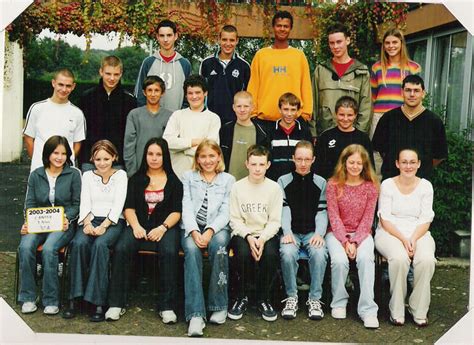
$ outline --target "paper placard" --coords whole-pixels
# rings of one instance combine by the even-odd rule
[[[30,208],[26,210],[26,221],[28,228],[28,233],[42,233],[59,231],[63,231],[64,212],[64,208],[60,206],[61,207],[50,207],[34,208]]]

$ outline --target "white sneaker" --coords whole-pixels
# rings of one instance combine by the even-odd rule
[[[323,303],[318,300],[308,298],[306,304],[308,307],[308,317],[312,320],[320,320],[324,317],[324,313],[321,304]]]
[[[162,322],[166,324],[173,324],[177,322],[177,317],[173,310],[164,310],[166,311],[161,311],[160,310],[159,315],[162,319]]]
[[[212,313],[210,318],[209,321],[210,323],[219,324],[224,324],[226,320],[227,316],[227,310],[222,310],[220,311],[216,311]]]
[[[281,316],[285,319],[292,319],[296,318],[296,313],[298,309],[298,297],[296,296],[292,296],[288,297],[284,300],[281,302],[286,302],[284,307],[282,311],[281,312]]]
[[[335,319],[345,319],[346,317],[346,308],[344,307],[338,307],[336,308],[332,308],[331,312],[331,316]]]
[[[46,306],[44,309],[43,313],[47,315],[54,315],[60,312],[58,306]]]
[[[32,313],[36,311],[37,309],[36,303],[34,302],[24,302],[22,306],[21,312],[24,314]]]
[[[121,316],[125,314],[126,310],[125,308],[115,307],[109,307],[109,308],[105,314],[105,320],[108,321],[115,321],[119,320]]]
[[[363,318],[362,319],[364,323],[364,327],[366,328],[373,329],[379,328],[379,322],[377,316],[373,315],[368,315],[370,316],[366,316]]]
[[[203,330],[205,327],[205,323],[203,317],[192,317],[189,323],[188,332],[188,336],[191,337],[198,336],[202,336],[203,334]]]

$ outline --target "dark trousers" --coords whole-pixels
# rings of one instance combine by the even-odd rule
[[[250,278],[254,273],[258,265],[259,274],[256,278],[256,293],[257,301],[264,300],[270,300],[272,295],[272,282],[277,273],[278,266],[280,261],[279,256],[279,241],[277,235],[270,239],[265,243],[263,252],[259,262],[256,262],[252,256],[249,244],[245,239],[239,236],[234,236],[231,240],[230,245],[234,252],[235,267],[239,276],[238,291],[238,297],[241,298],[248,295],[250,288]]]
[[[120,235],[125,225],[125,221],[120,218],[116,225],[110,225],[104,234],[100,236],[87,235],[83,233],[83,226],[79,227],[70,245],[69,273],[70,279],[70,299],[81,297],[86,301],[96,305],[105,305],[107,295],[109,280],[109,266],[110,252]],[[101,217],[97,217],[92,220],[92,226],[98,226],[105,218]]]
[[[179,240],[179,229],[175,227],[168,229],[159,242],[153,242],[134,238],[132,227],[127,227],[121,235],[114,248],[114,253],[112,259],[112,263],[111,278],[109,288],[108,303],[110,307],[124,307],[127,301],[130,287],[130,274],[134,257],[138,250],[145,250],[156,251],[158,255],[159,269],[159,281],[158,310],[176,310],[177,306],[177,283]]]

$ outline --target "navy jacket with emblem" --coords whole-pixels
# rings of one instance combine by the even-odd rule
[[[215,54],[205,58],[200,65],[199,74],[203,76],[208,82],[208,88],[207,107],[221,118],[221,125],[237,118],[232,108],[234,95],[239,91],[246,90],[250,77],[250,65],[235,52],[225,68],[218,58],[219,50]]]

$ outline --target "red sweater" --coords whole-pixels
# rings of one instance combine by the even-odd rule
[[[334,235],[343,245],[348,241],[359,245],[365,238],[371,234],[373,220],[378,194],[377,189],[372,182],[366,181],[357,186],[344,185],[342,191],[342,195],[338,197],[339,192],[336,184],[329,180],[327,187],[327,206],[330,224],[328,231],[332,231]]]

